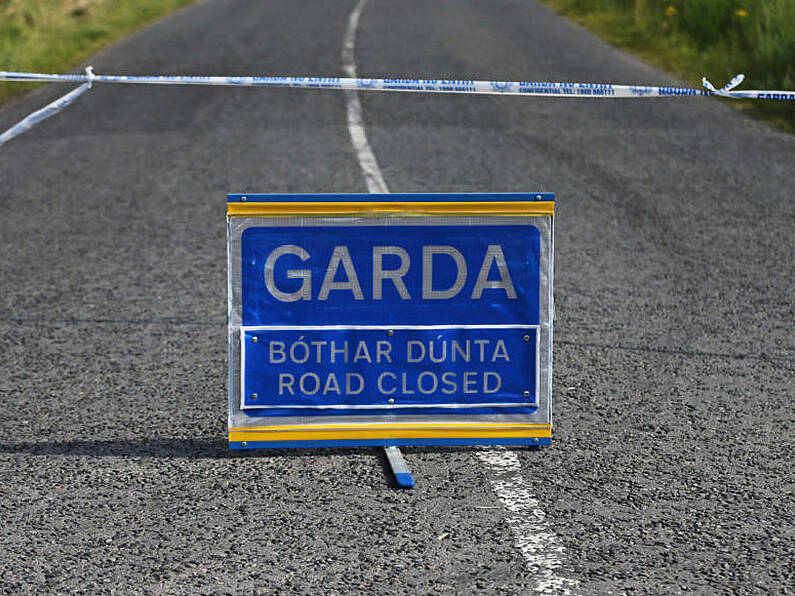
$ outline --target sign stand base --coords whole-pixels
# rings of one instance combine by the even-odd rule
[[[397,484],[399,488],[413,488],[415,484],[412,476],[403,457],[401,452],[397,446],[386,446],[384,449]]]

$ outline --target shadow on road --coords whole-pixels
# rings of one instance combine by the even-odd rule
[[[181,439],[169,439],[94,440],[46,441],[37,442],[0,443],[0,453],[7,454],[15,453],[46,456],[53,455],[82,456],[109,456],[163,458],[203,458],[222,459],[236,457],[236,453],[230,451],[225,440],[214,438],[203,438]]]
[[[318,448],[304,449],[261,449],[249,451],[238,451],[230,450],[227,441],[221,438],[208,437],[184,439],[177,438],[164,439],[83,440],[0,443],[0,454],[22,454],[40,456],[134,457],[151,458],[224,459],[251,457],[310,457],[351,454],[359,453],[363,450],[381,451],[380,448],[367,447],[344,449],[339,448],[327,449]],[[384,457],[383,465],[388,466]]]

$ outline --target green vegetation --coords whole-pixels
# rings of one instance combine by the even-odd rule
[[[191,2],[193,0],[0,0],[0,70],[8,70],[34,72],[63,72],[86,59],[94,53],[147,23]],[[0,83],[0,104],[13,95],[32,88],[36,84]]]
[[[736,74],[743,73],[747,76],[740,89],[764,89],[795,90],[795,0],[541,0],[549,6],[618,46],[633,52],[646,61],[666,69],[695,87],[701,87],[701,76],[705,76],[719,89]],[[738,101],[726,100],[773,122],[784,129],[795,132],[795,102],[779,102],[771,100]]]

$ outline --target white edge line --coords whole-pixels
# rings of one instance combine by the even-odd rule
[[[508,513],[506,520],[515,540],[515,544],[536,582],[535,591],[540,594],[562,596],[570,596],[578,591],[579,587],[577,581],[559,574],[565,560],[565,550],[548,521],[532,488],[523,478],[518,453],[505,449],[490,449],[477,451],[478,458],[484,465],[487,478],[495,494]]]

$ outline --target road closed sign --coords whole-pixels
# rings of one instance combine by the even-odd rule
[[[228,196],[229,386],[229,443],[235,449],[314,446],[455,445],[478,444],[541,445],[550,442],[554,196],[549,194],[235,195]]]

